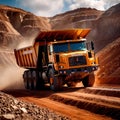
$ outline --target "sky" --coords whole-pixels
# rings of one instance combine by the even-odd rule
[[[20,8],[27,11],[31,12],[36,15],[41,16],[48,17],[53,16],[57,14],[67,12],[65,11],[73,10],[79,8],[84,8],[82,7],[89,8],[95,8],[99,10],[104,10],[102,11],[106,10],[112,6],[117,4],[120,3],[120,0],[0,0],[0,4],[2,4],[15,7]]]

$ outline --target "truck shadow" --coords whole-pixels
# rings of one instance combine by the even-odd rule
[[[11,90],[13,89],[7,90],[3,90],[1,91],[7,94],[12,95],[14,97],[20,98],[21,97],[27,97],[42,98],[49,97],[54,94],[59,93],[64,93],[77,91],[81,89],[84,89],[84,87],[73,87],[75,88],[62,87],[64,88],[60,91],[53,91],[49,89],[51,88],[48,87],[43,88],[45,89],[37,90],[33,90],[21,89],[17,89]]]

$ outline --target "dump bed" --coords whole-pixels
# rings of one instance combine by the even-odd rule
[[[38,50],[40,53],[39,48],[39,46],[45,45],[52,41],[57,40],[55,41],[66,40],[70,40],[79,39],[80,37],[84,38],[90,31],[90,29],[73,29],[69,30],[60,30],[48,31],[44,31],[40,32],[36,38],[35,39],[33,46],[28,47],[19,49],[16,50],[16,48],[14,51],[17,63],[20,67],[29,68],[36,68],[39,61],[38,60]]]
[[[55,41],[64,40],[72,40],[81,38],[85,38],[88,34],[90,31],[90,29],[72,29],[66,30],[68,29],[64,30],[57,30],[47,31],[43,31],[39,33],[35,40],[35,42],[46,40],[48,41],[52,41],[57,40]]]
[[[20,67],[29,68],[36,68],[37,64],[38,48],[39,45],[36,44],[35,46],[32,46],[20,49],[16,50],[16,48],[14,51],[17,63]]]

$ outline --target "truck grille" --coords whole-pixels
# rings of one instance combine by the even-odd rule
[[[75,57],[70,57],[69,60],[69,66],[75,66],[82,65],[86,65],[87,64],[86,59],[86,57],[84,56],[73,56]]]

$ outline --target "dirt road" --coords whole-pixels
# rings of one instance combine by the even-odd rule
[[[120,89],[118,88],[69,88],[65,88],[64,91],[58,92],[56,93],[48,89],[39,91],[22,90],[18,90],[4,91],[16,97],[25,101],[34,103],[40,106],[43,106],[53,110],[54,111],[67,116],[73,120],[96,120],[106,120],[119,119],[120,117]]]

